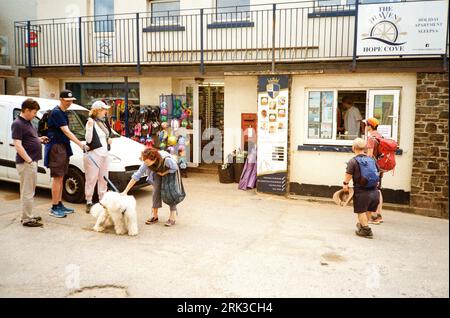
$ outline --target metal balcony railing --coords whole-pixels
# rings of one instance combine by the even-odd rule
[[[170,11],[162,12],[149,12],[88,17],[70,17],[66,18],[15,22],[15,63],[29,68],[51,66],[80,66],[81,74],[84,66],[95,65],[136,65],[139,72],[142,65],[199,64],[202,71],[205,64],[244,63],[272,63],[317,60],[348,60],[355,59],[355,21],[356,9],[355,0],[347,0],[347,5],[327,5],[326,1],[317,0],[238,7]]]

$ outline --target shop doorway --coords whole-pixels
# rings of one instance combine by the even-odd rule
[[[202,150],[209,142],[209,140],[202,140],[203,131],[208,128],[216,128],[222,133],[221,144],[222,148],[217,155],[223,160],[223,144],[224,122],[224,86],[223,82],[199,82],[192,80],[181,81],[181,90],[186,93],[186,101],[192,110],[193,127],[187,130],[188,137],[190,141],[188,167],[197,167],[203,169],[211,169],[211,172],[217,173],[217,161],[214,163],[206,163],[202,155]]]
[[[199,85],[198,93],[199,95],[199,116],[200,126],[199,124],[201,140],[200,138],[201,152],[213,139],[218,137],[217,135],[213,135],[215,130],[220,133],[220,142],[221,146],[217,153],[214,153],[214,148],[209,154],[214,158],[219,158],[221,163],[223,160],[223,147],[224,125],[224,85],[209,84],[207,85]],[[204,164],[210,160],[201,156],[199,164]],[[212,164],[218,164],[216,162]]]

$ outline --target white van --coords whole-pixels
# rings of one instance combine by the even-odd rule
[[[16,151],[14,147],[11,135],[11,126],[14,119],[20,114],[22,102],[28,97],[24,96],[18,96],[0,95],[0,180],[19,182],[19,178],[15,165]],[[114,133],[110,154],[110,167],[109,178],[121,192],[125,188],[131,176],[139,167],[141,163],[139,159],[141,152],[145,149],[144,145]],[[73,154],[70,159],[69,173],[64,180],[63,196],[66,201],[76,203],[80,203],[84,201],[85,197],[85,191],[84,189],[85,179],[83,163],[83,152],[77,145],[71,142]],[[85,137],[85,126],[88,116],[88,109],[76,104],[72,104],[68,110],[69,124],[70,130],[76,135],[79,140],[84,141]],[[59,100],[37,98],[31,97],[40,104],[40,110],[32,123],[37,129],[39,120],[45,111],[52,109],[59,104]],[[50,171],[43,164],[43,159],[38,162],[38,174],[37,187],[51,188],[51,182]],[[140,187],[148,185],[143,177],[134,187]]]

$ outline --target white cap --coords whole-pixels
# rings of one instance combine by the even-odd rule
[[[107,105],[104,102],[99,100],[100,101],[96,101],[92,104],[91,109],[108,109],[111,107]]]

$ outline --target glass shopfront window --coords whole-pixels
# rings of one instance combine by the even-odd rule
[[[76,103],[88,108],[90,108],[93,103],[98,100],[102,100],[108,105],[112,106],[110,115],[116,118],[120,118],[121,113],[124,111],[124,97],[125,95],[123,83],[66,83],[66,88],[72,91],[74,95],[77,99]],[[128,83],[129,90],[128,97],[129,105],[138,106],[140,105],[139,93],[139,83]]]
[[[306,99],[305,134],[305,144],[312,144],[339,145],[351,145],[353,140],[358,137],[365,138],[366,131],[363,120],[370,117],[374,117],[379,120],[378,132],[386,138],[391,138],[398,141],[399,113],[400,90],[386,90],[378,89],[356,90],[318,89],[311,89],[307,91]]]

